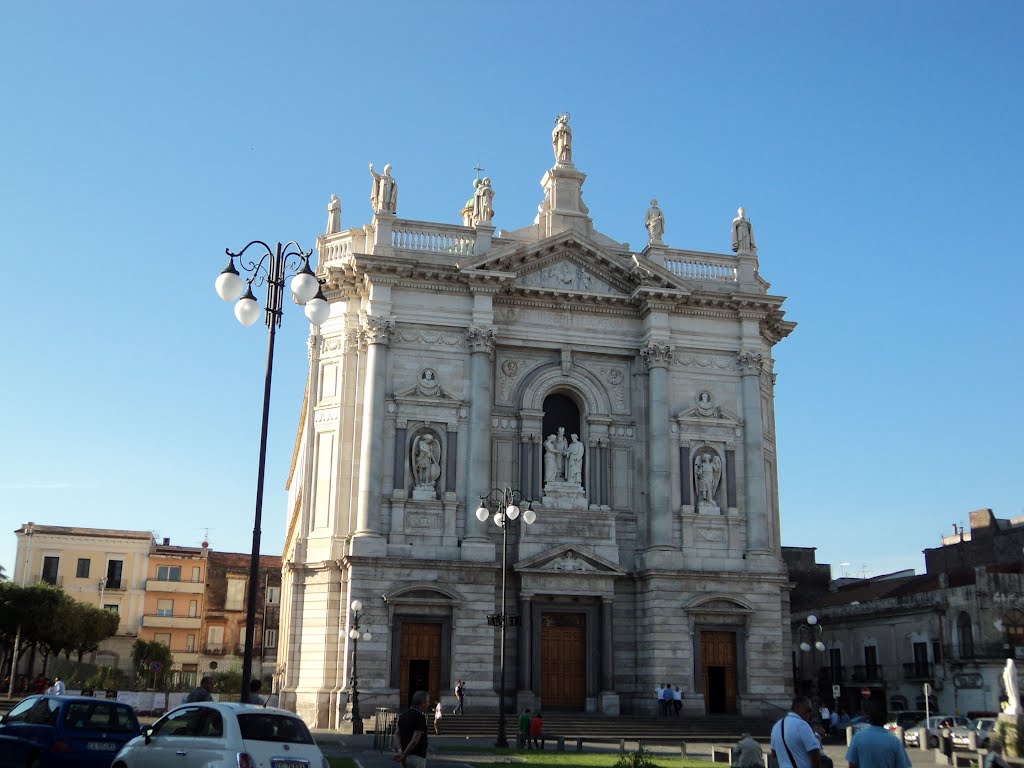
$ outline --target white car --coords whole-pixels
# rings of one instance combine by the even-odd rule
[[[920,745],[919,733],[927,726],[929,748],[938,748],[940,735],[943,723],[949,721],[951,729],[957,727],[969,727],[974,723],[968,718],[960,716],[936,715],[928,718],[927,723],[923,721],[915,727],[906,730],[904,736],[905,746],[916,747]]]
[[[283,710],[243,704],[206,702],[182,705],[172,710],[123,747],[114,759],[112,768],[256,768],[329,768],[329,764],[317,746],[304,722],[293,713]]]

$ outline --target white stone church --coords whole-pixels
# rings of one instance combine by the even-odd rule
[[[347,713],[352,668],[350,603],[363,603],[357,658],[359,702],[364,718],[377,706],[403,707],[418,688],[452,705],[455,681],[465,680],[468,710],[496,709],[501,688],[498,626],[506,615],[506,704],[615,714],[655,712],[654,688],[668,682],[684,691],[684,713],[774,714],[791,693],[788,581],[780,553],[772,348],[794,329],[760,273],[752,228],[742,209],[732,224],[732,253],[695,252],[666,246],[664,218],[655,200],[646,214],[650,241],[640,253],[596,230],[582,196],[586,175],[575,166],[568,116],[560,116],[552,135],[556,163],[542,176],[543,198],[532,225],[495,232],[490,179],[480,179],[458,225],[398,218],[396,177],[371,169],[373,220],[343,231],[337,201],[332,202],[318,270],[332,314],[310,337],[310,372],[290,480],[282,607],[281,701],[314,726],[338,727]],[[506,527],[506,609],[502,611],[503,531],[491,517],[504,506],[492,490],[513,491],[518,508],[536,513],[520,515]],[[489,515],[477,519],[482,496]]]

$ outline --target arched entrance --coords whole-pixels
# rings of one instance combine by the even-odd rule
[[[564,427],[566,437],[574,433],[582,437],[580,430],[580,411],[575,401],[564,393],[554,393],[545,397],[543,404],[544,413],[542,427],[544,438],[552,434],[556,434],[559,427]]]

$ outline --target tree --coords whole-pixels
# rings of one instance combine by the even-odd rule
[[[143,684],[152,683],[155,688],[166,688],[165,680],[173,665],[173,656],[168,646],[160,642],[137,639],[133,645],[132,657],[134,670],[138,681]],[[159,670],[152,670],[153,662],[159,662]]]
[[[68,599],[61,589],[49,585],[39,584],[28,586],[21,586],[9,581],[0,582],[0,646],[5,670],[13,669],[14,662],[13,655],[15,640],[20,630],[20,646],[18,654],[19,658],[29,648],[41,643],[52,623],[53,615],[58,611],[63,600]]]

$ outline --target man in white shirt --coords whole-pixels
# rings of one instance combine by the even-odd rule
[[[810,698],[799,696],[792,701],[791,711],[774,725],[771,734],[771,744],[772,754],[778,761],[780,768],[819,768],[821,752],[821,745],[809,723],[812,711]]]
[[[52,685],[49,691],[54,695],[61,696],[65,694],[66,689],[65,684],[59,677],[55,677]]]

